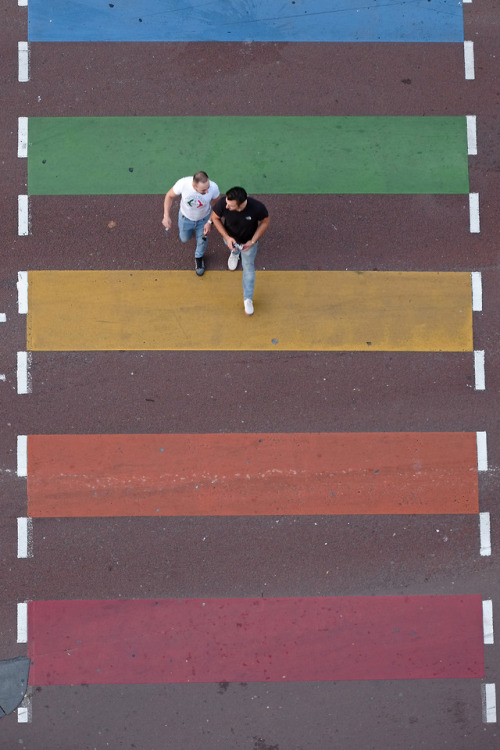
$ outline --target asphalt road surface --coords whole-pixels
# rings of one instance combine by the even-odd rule
[[[347,750],[496,750],[500,745],[496,710],[500,665],[495,627],[499,614],[499,343],[498,12],[495,2],[429,0],[388,5],[320,0],[243,2],[197,8],[166,0],[95,2],[0,2],[1,140],[0,416],[1,494],[0,703],[22,683],[3,669],[12,659],[28,656],[31,665],[21,704],[0,720],[0,748],[34,750],[164,750]],[[215,230],[207,241],[205,276],[194,273],[194,243],[181,244],[174,222],[167,237],[162,229],[163,196],[178,178],[204,168],[224,192],[238,182],[267,206],[272,223],[258,246],[254,317],[244,315],[240,271],[227,271],[227,251]]]

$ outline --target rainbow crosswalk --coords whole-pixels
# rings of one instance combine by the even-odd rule
[[[478,512],[478,480],[476,435],[472,433],[290,433],[274,434],[231,433],[227,434],[102,435],[29,435],[27,445],[28,513],[32,517],[206,516],[408,514],[469,514]]]
[[[272,194],[368,193],[373,194],[465,194],[469,192],[466,117],[242,117],[98,117],[29,118],[28,190],[31,195],[161,194],[165,192],[165,175],[192,173],[196,164],[204,164],[209,174],[216,174],[220,185],[245,184],[249,193]],[[237,159],[227,159],[227,143],[237,155]]]
[[[372,596],[124,599],[28,602],[28,644],[32,685],[90,685],[482,678],[484,674],[482,603],[480,595]],[[28,435],[27,444],[27,514],[30,519],[193,518],[239,516],[471,515],[479,512],[478,466],[476,432],[226,433],[222,422],[218,433]],[[27,350],[31,352],[116,351],[409,352],[473,352],[473,307],[470,272],[297,271],[258,271],[254,318],[242,316],[239,274],[210,270],[203,278],[178,270],[70,271],[28,270]],[[345,194],[386,195],[465,195],[469,193],[467,116],[239,116],[29,117],[28,188],[29,196],[163,195],[170,182],[202,165],[223,186],[243,183],[252,194],[312,196]],[[246,42],[380,42],[463,43],[462,4],[446,0],[391,4],[308,0],[287,5],[278,2],[226,3],[223,9],[199,6],[184,14],[184,4],[174,0],[115,3],[29,0],[29,37],[32,42]]]
[[[259,314],[241,326],[240,276],[226,272],[211,272],[201,281],[189,271],[31,271],[28,275],[27,347],[32,351],[140,350],[383,351],[473,351],[471,275],[466,273],[356,272],[324,272],[320,271],[268,272],[259,274],[255,300]]]
[[[195,41],[241,42],[247,41],[262,42],[332,42],[355,41],[378,42],[458,42],[463,40],[463,17],[461,4],[452,0],[419,0],[409,3],[385,3],[369,0],[361,6],[356,0],[304,0],[285,4],[279,0],[254,0],[250,4],[231,0],[220,7],[216,4],[187,6],[180,0],[147,0],[109,3],[104,0],[89,2],[74,0],[29,0],[29,39],[42,42],[115,41],[129,42],[136,41],[190,42]]]
[[[30,602],[28,609],[28,629],[32,634],[28,651],[32,662],[30,682],[34,685],[112,684],[230,682],[285,682],[294,681],[475,678],[483,675],[482,601],[480,596],[421,596],[383,597],[338,597],[282,598],[127,600]]]

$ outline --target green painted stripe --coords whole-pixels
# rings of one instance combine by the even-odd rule
[[[30,195],[130,194],[162,194],[180,177],[200,169],[207,170],[223,191],[234,185],[243,185],[249,192],[258,194],[385,193],[396,194],[469,193],[466,117],[125,117],[65,118],[29,118],[28,183]]]

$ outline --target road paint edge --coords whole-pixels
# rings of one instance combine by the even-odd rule
[[[468,151],[468,155],[477,155],[477,128],[476,119],[477,119],[475,115],[466,115],[467,129],[467,135]]]
[[[25,696],[21,704],[17,710],[17,715],[18,723],[30,723],[32,720],[32,702],[31,697]]]
[[[474,43],[471,41],[464,41],[464,54],[465,76],[465,80],[475,80],[474,53]]]
[[[28,117],[22,116],[18,118],[18,158],[27,158],[28,148]]]
[[[30,370],[32,357],[31,352],[22,351],[17,353],[17,391],[18,395],[23,395],[31,393],[31,374]]]
[[[483,600],[482,604],[483,620],[483,640],[484,644],[494,644],[493,614],[492,600],[490,599],[488,600]]]
[[[18,274],[17,288],[18,300],[18,314],[28,314],[28,272],[24,271],[20,271]]]
[[[486,683],[482,685],[482,697],[483,719],[483,723],[496,723],[497,719],[496,704],[496,687],[494,683]]]
[[[481,272],[471,272],[472,298],[472,308],[473,312],[482,312],[483,307],[482,292],[482,276]]]
[[[485,354],[484,350],[475,350],[474,355],[475,386],[475,391],[485,391]]]
[[[491,527],[490,512],[480,512],[479,516],[480,536],[480,556],[491,556]]]
[[[18,551],[17,555],[19,559],[25,559],[33,556],[33,519],[28,517],[18,517],[17,521],[18,531]]]
[[[20,83],[29,82],[29,46],[27,41],[19,41],[18,44],[18,80]]]
[[[479,193],[470,193],[469,196],[470,225],[470,233],[480,233],[480,222],[479,199]]]
[[[487,441],[487,436],[485,431],[481,431],[476,433],[477,455],[477,459],[478,471],[488,471]]]
[[[27,643],[28,639],[28,602],[19,602],[17,605],[17,643]]]
[[[29,217],[29,199],[27,194],[18,195],[18,236],[25,236],[29,235],[29,228],[30,224]]]
[[[28,462],[27,457],[27,435],[18,435],[17,440],[17,473],[16,471],[18,477],[27,477]]]

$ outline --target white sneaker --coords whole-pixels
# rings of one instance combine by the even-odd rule
[[[244,306],[245,312],[247,315],[251,315],[254,313],[253,300],[248,298],[244,300]]]
[[[228,259],[228,266],[229,270],[233,271],[236,270],[240,256],[240,253],[235,253],[231,252]]]

